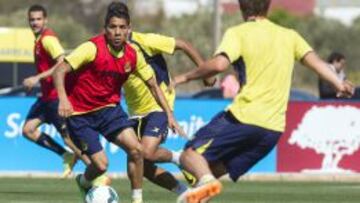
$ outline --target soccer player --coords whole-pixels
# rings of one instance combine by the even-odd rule
[[[32,106],[27,116],[23,129],[23,133],[26,138],[42,147],[51,151],[62,157],[64,169],[63,176],[66,177],[71,173],[72,168],[76,161],[76,157],[71,153],[67,151],[51,137],[45,133],[38,130],[38,128],[41,124],[46,123],[53,124],[62,136],[66,144],[73,149],[72,144],[70,139],[62,128],[64,123],[58,115],[57,111],[58,99],[51,75],[54,70],[55,65],[63,61],[64,55],[64,51],[55,33],[51,29],[47,28],[47,11],[42,5],[33,5],[28,10],[28,18],[29,24],[36,38],[34,51],[35,63],[37,70],[37,74],[27,78],[23,81],[23,85],[29,90],[33,88],[40,81],[42,95]]]
[[[225,70],[231,64],[240,69],[245,69],[245,83],[231,105],[224,111],[216,115],[210,122],[196,133],[194,139],[186,144],[184,153],[180,156],[180,161],[183,167],[197,178],[197,187],[179,197],[177,202],[205,202],[221,192],[222,185],[216,178],[228,173],[231,179],[235,181],[246,172],[273,149],[285,128],[285,117],[289,95],[293,68],[295,59],[301,62],[307,67],[329,82],[336,88],[338,96],[348,97],[353,94],[353,86],[348,82],[339,80],[333,72],[329,70],[326,63],[320,59],[304,39],[295,31],[275,24],[266,18],[270,0],[239,0],[241,10],[245,23],[229,28],[226,32],[213,58],[209,59],[199,68],[175,77],[175,83],[179,84],[197,79],[215,75]]]
[[[83,195],[92,185],[91,181],[107,171],[108,165],[108,160],[99,140],[99,134],[103,135],[107,140],[123,148],[128,153],[128,173],[131,183],[133,203],[142,203],[142,190],[143,164],[142,148],[132,127],[135,123],[130,120],[120,105],[120,95],[121,87],[131,74],[135,74],[145,82],[160,105],[166,113],[169,127],[178,132],[180,128],[176,122],[163,94],[157,83],[153,72],[141,53],[135,46],[126,42],[129,29],[130,17],[127,13],[117,9],[108,9],[105,19],[105,33],[92,38],[75,49],[56,69],[54,73],[55,85],[59,95],[59,114],[66,118],[71,137],[75,144],[86,154],[90,157],[91,161],[84,174],[77,176],[76,180]]]
[[[180,194],[188,188],[176,180],[171,174],[156,166],[153,163],[173,162],[179,165],[179,161],[180,153],[170,151],[158,146],[165,141],[168,133],[167,126],[167,118],[166,114],[157,103],[155,99],[151,97],[151,93],[144,82],[136,75],[131,75],[124,86],[125,97],[129,113],[132,118],[137,120],[137,134],[141,137],[141,141],[144,151],[145,166],[144,169],[144,176],[150,180],[178,194]],[[158,84],[164,93],[171,110],[174,110],[175,91],[167,91],[170,82],[170,78],[166,62],[161,54],[172,54],[177,50],[181,50],[189,56],[197,65],[201,65],[202,59],[198,52],[187,42],[181,39],[155,34],[131,32],[129,41],[137,45],[140,49],[149,65],[154,69]],[[162,181],[162,177],[166,178],[167,181]]]
[[[143,147],[145,163],[144,170],[144,176],[151,181],[165,188],[178,194],[183,193],[187,188],[185,185],[175,179],[172,174],[153,164],[157,162],[173,162],[179,165],[179,161],[180,153],[170,151],[164,148],[158,146],[165,141],[168,131],[167,127],[168,123],[166,114],[151,95],[151,93],[146,84],[138,75],[132,74],[124,85],[124,91],[129,113],[131,117],[137,121],[137,134],[141,139],[141,143]],[[128,40],[139,48],[144,56],[146,61],[154,71],[159,85],[165,95],[170,108],[173,110],[175,95],[175,91],[167,91],[170,81],[170,76],[166,62],[162,54],[172,54],[177,50],[182,50],[197,66],[204,62],[198,51],[188,42],[181,39],[150,33],[141,33],[132,31],[129,35]],[[119,9],[129,13],[128,8],[124,3],[118,2],[114,2],[109,5],[108,9]],[[203,82],[212,83],[211,78]]]

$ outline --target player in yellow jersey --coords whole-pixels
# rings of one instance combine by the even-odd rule
[[[178,202],[188,202],[192,203],[205,202],[221,192],[222,185],[216,178],[228,173],[232,181],[237,181],[239,177],[245,173],[274,148],[285,127],[285,118],[291,83],[293,68],[295,60],[302,62],[305,66],[317,73],[320,77],[328,81],[336,88],[338,96],[349,97],[353,94],[354,89],[351,83],[347,81],[340,81],[333,72],[328,69],[326,63],[320,59],[308,44],[296,31],[277,25],[266,18],[267,13],[271,0],[239,0],[241,10],[245,23],[227,29],[221,43],[212,58],[208,60],[199,68],[181,75],[175,78],[175,83],[180,84],[188,81],[215,75],[226,70],[229,65],[233,64],[236,70],[245,72],[245,82],[242,88],[230,106],[224,111],[216,115],[210,122],[196,133],[194,139],[187,143],[180,159],[182,166],[197,178],[197,186],[193,189],[186,192],[178,198]]]
[[[183,193],[187,188],[185,185],[178,181],[168,172],[155,165],[154,163],[172,162],[179,164],[180,153],[171,151],[158,146],[165,141],[168,133],[167,126],[168,121],[166,114],[153,98],[151,93],[145,82],[136,75],[130,75],[124,86],[125,97],[129,113],[132,118],[137,121],[137,133],[141,140],[143,146],[145,163],[144,172],[144,176],[151,181],[165,188],[178,194]],[[168,103],[172,110],[174,109],[175,91],[168,91],[168,87],[170,82],[170,77],[167,65],[165,60],[163,54],[173,55],[175,51],[179,50],[186,54],[197,66],[204,62],[198,51],[188,42],[182,39],[170,37],[162,35],[150,33],[141,33],[132,31],[129,35],[129,41],[139,47],[144,56],[147,63],[151,66],[155,73],[158,84],[164,93]],[[118,7],[125,12],[129,12],[125,4],[118,2],[114,2],[108,7]],[[208,79],[203,82],[211,83],[213,79]]]
[[[144,157],[145,161],[144,170],[144,176],[151,181],[161,186],[178,194],[183,193],[188,187],[179,182],[168,172],[155,165],[155,163],[173,162],[179,166],[179,161],[180,153],[168,150],[159,146],[163,142],[165,141],[168,133],[167,126],[167,118],[165,114],[152,96],[146,85],[140,78],[135,75],[131,75],[125,84],[124,91],[129,113],[131,117],[137,121],[137,134],[141,139],[141,143],[144,148]],[[173,54],[176,50],[180,50],[187,54],[198,66],[202,63],[202,59],[198,52],[187,42],[183,40],[157,34],[147,33],[132,32],[129,37],[129,41],[138,46],[141,50],[146,60],[155,72],[158,84],[165,94],[167,101],[172,110],[174,109],[175,91],[167,91],[170,80],[170,76],[168,71],[166,62],[162,54]]]

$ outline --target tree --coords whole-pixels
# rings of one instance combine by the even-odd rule
[[[348,106],[339,107],[327,106],[325,107],[314,107],[307,112],[306,113],[298,127],[291,135],[289,140],[289,144],[298,146],[302,149],[313,149],[318,154],[323,154],[324,156],[322,163],[322,168],[318,171],[335,172],[348,171],[339,167],[339,163],[345,155],[351,155],[360,148],[360,109]]]

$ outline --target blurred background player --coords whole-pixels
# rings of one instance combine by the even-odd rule
[[[28,10],[28,22],[36,38],[34,52],[36,69],[38,74],[24,79],[23,84],[27,90],[31,90],[40,81],[42,95],[32,106],[27,116],[23,129],[23,133],[26,138],[42,147],[51,151],[62,157],[64,169],[63,176],[66,177],[71,173],[72,168],[76,161],[75,155],[69,152],[62,146],[55,141],[52,137],[45,133],[38,130],[38,128],[41,124],[46,123],[53,124],[64,140],[66,144],[72,148],[71,141],[66,133],[63,129],[64,122],[58,115],[57,109],[58,105],[58,98],[51,75],[53,73],[55,65],[63,61],[64,55],[64,51],[55,33],[51,29],[47,28],[47,11],[42,5],[33,5]]]
[[[229,74],[225,76],[220,83],[220,86],[222,93],[223,98],[233,99],[238,93],[240,90],[240,84],[238,80],[235,75],[236,74]]]
[[[346,60],[345,55],[339,52],[334,52],[329,55],[327,62],[329,63],[328,68],[336,74],[339,79],[343,81],[347,80],[346,71],[345,73],[346,64]],[[338,99],[336,90],[332,85],[332,84],[323,79],[319,78],[319,93],[320,99]],[[359,99],[360,97],[360,87],[356,87],[354,94],[351,99]]]
[[[346,60],[345,56],[341,53],[337,52],[334,52],[329,55],[327,62],[329,63],[328,68],[336,74],[339,79],[339,80],[344,81],[346,80],[345,68],[346,64]],[[336,99],[338,98],[336,94],[337,94],[336,90],[333,86],[332,84],[321,78],[319,78],[319,95],[321,99]]]
[[[243,64],[245,69],[245,83],[231,105],[224,111],[216,115],[210,122],[196,133],[194,139],[187,143],[180,159],[182,166],[197,178],[197,187],[181,195],[177,202],[188,202],[192,203],[205,202],[221,192],[222,184],[215,179],[227,173],[234,182],[271,151],[275,146],[285,128],[285,116],[289,95],[294,61],[298,60],[321,77],[331,83],[336,88],[337,96],[350,97],[353,93],[353,86],[349,82],[340,80],[316,54],[303,38],[296,32],[273,23],[266,18],[267,13],[271,0],[239,0],[240,6],[245,23],[227,29],[221,43],[215,53],[214,57],[205,62],[201,67],[176,77],[174,83],[179,84],[198,79],[215,75],[226,70],[229,65]]]
[[[158,104],[146,84],[139,76],[132,74],[124,85],[125,98],[130,116],[137,122],[137,133],[141,138],[141,143],[143,147],[144,155],[144,176],[151,181],[165,188],[178,194],[183,192],[188,188],[183,184],[176,180],[172,174],[159,167],[154,165],[154,163],[173,162],[179,165],[179,161],[180,153],[170,151],[158,146],[165,141],[168,133],[168,127],[167,115]],[[162,54],[173,54],[177,50],[181,50],[198,66],[204,62],[198,51],[192,47],[190,43],[180,39],[152,33],[141,33],[132,31],[129,35],[129,41],[138,47],[144,56],[146,61],[151,67],[155,73],[157,82],[162,90],[172,111],[174,110],[175,91],[167,91],[170,81],[170,74],[168,70],[166,62]],[[124,3],[118,2],[114,2],[109,5],[108,9],[119,9],[129,13],[128,8]]]
[[[108,168],[108,160],[99,140],[99,134],[103,135],[107,140],[123,148],[128,153],[128,174],[131,183],[133,203],[142,203],[143,149],[137,138],[133,129],[134,121],[129,120],[127,115],[123,110],[120,104],[120,96],[121,88],[130,75],[134,74],[146,82],[156,100],[166,113],[169,127],[179,133],[180,129],[176,122],[163,94],[157,83],[153,72],[141,53],[137,48],[126,42],[129,33],[130,17],[128,13],[116,8],[108,9],[105,19],[105,33],[92,38],[75,49],[54,72],[55,84],[60,99],[59,110],[60,115],[67,118],[67,122],[71,137],[77,146],[90,157],[91,163],[86,169],[85,174],[75,177],[83,196],[88,189],[94,184],[93,180],[106,172]]]

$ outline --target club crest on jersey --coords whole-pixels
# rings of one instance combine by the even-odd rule
[[[125,64],[124,69],[125,73],[127,73],[131,72],[131,65],[129,61],[128,60]]]

